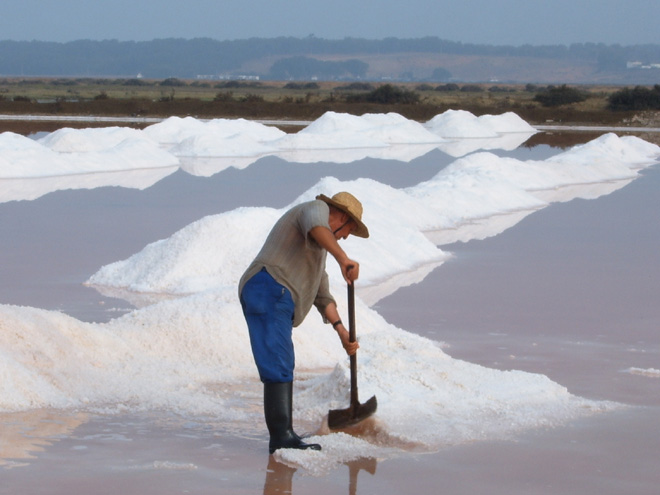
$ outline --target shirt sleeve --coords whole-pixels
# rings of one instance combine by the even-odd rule
[[[309,239],[309,232],[314,228],[318,226],[322,226],[329,229],[329,207],[325,202],[318,200],[312,202],[305,208],[303,210],[299,216],[298,223],[299,228],[306,238]]]

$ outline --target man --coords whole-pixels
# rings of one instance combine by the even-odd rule
[[[264,414],[270,436],[269,449],[271,454],[279,448],[311,449],[320,450],[320,444],[306,444],[292,429],[292,390],[295,359],[292,338],[292,328],[300,325],[313,305],[318,309],[326,323],[332,323],[348,356],[354,354],[358,347],[357,342],[350,342],[349,333],[339,317],[336,303],[329,290],[328,276],[325,269],[327,252],[331,254],[338,263],[345,281],[350,284],[359,277],[359,264],[348,257],[337,242],[351,235],[366,238],[370,235],[362,220],[362,204],[348,192],[339,192],[331,198],[321,194],[314,200],[297,205],[284,214],[276,223],[267,238],[264,245],[239,282],[239,294],[243,311],[248,325],[252,350],[260,378],[264,385]]]

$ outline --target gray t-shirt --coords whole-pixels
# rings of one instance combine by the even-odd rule
[[[325,319],[324,309],[331,302],[335,302],[329,290],[329,282],[325,268],[327,252],[308,234],[314,227],[321,226],[328,228],[329,208],[327,204],[319,199],[297,205],[284,214],[273,227],[260,251],[243,275],[239,283],[239,295],[247,281],[264,267],[272,277],[290,291],[295,305],[293,327],[300,325],[314,304]]]

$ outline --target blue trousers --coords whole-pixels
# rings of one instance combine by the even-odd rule
[[[245,283],[240,298],[243,311],[248,327],[253,356],[259,373],[260,378],[263,383],[283,383],[293,381],[293,373],[295,365],[294,348],[292,338],[294,304],[289,290],[277,282],[273,278],[266,270],[262,269]]]

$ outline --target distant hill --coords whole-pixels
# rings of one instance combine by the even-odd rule
[[[643,45],[627,46],[586,43],[569,45],[537,46],[526,45],[520,47],[465,44],[436,38],[367,40],[354,38],[327,40],[311,36],[306,38],[281,38],[219,41],[206,38],[192,39],[162,39],[144,42],[95,41],[85,40],[63,43],[33,41],[29,42],[0,41],[0,77],[85,77],[214,79],[335,80],[456,82],[542,83],[643,85],[660,83],[660,45]]]

